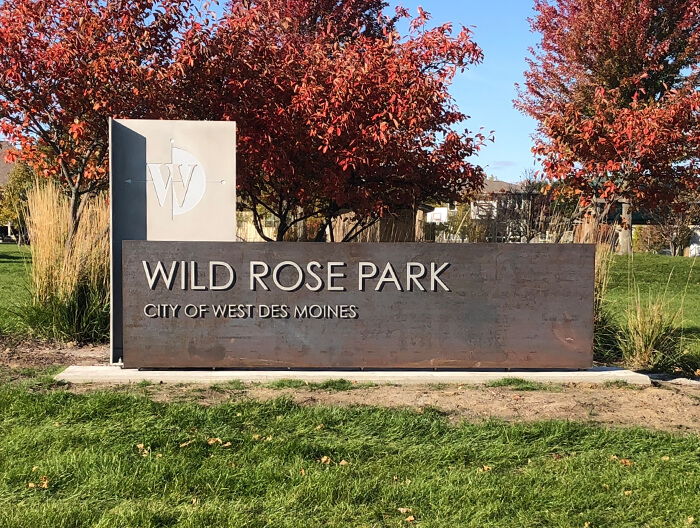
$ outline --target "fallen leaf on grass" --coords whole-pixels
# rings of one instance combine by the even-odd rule
[[[479,468],[479,471],[482,472],[487,472],[492,470],[492,467],[490,466],[485,465],[481,468]]]
[[[621,459],[620,462],[620,464],[626,466],[630,466],[633,464],[631,460],[627,459]]]
[[[29,482],[28,484],[28,488],[35,488],[35,484],[33,482]]]
[[[259,440],[261,436],[262,435],[256,434],[252,436],[253,440]]]
[[[37,470],[38,468],[38,466],[33,466],[33,467],[31,471],[33,472]]]
[[[410,523],[415,521],[415,517],[413,515],[406,517],[405,521]]]
[[[624,492],[625,496],[631,496],[632,492],[633,491],[628,490]]]
[[[40,478],[39,487],[43,489],[48,489],[49,479],[47,476],[43,476]]]
[[[159,453],[157,454],[156,455],[157,458],[162,458],[163,456],[163,455]]]
[[[209,438],[207,441],[209,445],[213,445],[216,443],[222,444],[222,440],[221,439],[217,437],[218,438]]]
[[[686,522],[686,525],[690,526],[690,525],[694,524],[695,520],[692,516],[688,518]]]
[[[60,427],[61,424],[59,422],[55,422],[54,425],[56,427]]]
[[[413,510],[410,508],[398,508],[398,511],[403,514],[405,514],[410,512]]]
[[[616,460],[619,458],[615,455],[611,455],[610,459],[612,460]]]
[[[222,445],[223,448],[226,448],[231,446],[232,445],[230,441],[227,442],[223,444]]]
[[[670,457],[666,455],[661,458],[662,461],[669,461],[670,459]]]
[[[324,428],[324,425],[322,424],[320,424],[314,428],[317,430],[320,430]]]
[[[340,466],[346,466],[351,464],[345,460],[341,460],[339,463]]]
[[[301,470],[301,475],[304,476],[306,475],[306,471],[303,467]]]
[[[332,461],[330,457],[323,455],[319,461],[319,462],[323,464],[329,465]]]
[[[180,448],[183,448],[193,443],[195,441],[193,440],[189,440],[179,445]]]

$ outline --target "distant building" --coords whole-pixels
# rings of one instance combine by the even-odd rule
[[[688,250],[688,257],[700,257],[700,226],[690,226],[693,232]]]
[[[496,219],[499,207],[499,201],[505,196],[518,195],[521,191],[520,185],[498,180],[485,180],[483,190],[471,201],[471,218],[475,220],[483,220]]]
[[[5,161],[5,155],[8,149],[12,148],[12,145],[8,142],[4,141],[0,141],[0,202],[2,199],[2,189],[8,184],[10,173],[14,165]],[[0,225],[0,242],[8,240],[13,236],[12,227],[9,223],[5,225]]]
[[[12,146],[9,142],[4,141],[0,141],[0,188],[4,187],[9,181],[9,176],[14,164],[9,163],[5,162],[5,155]]]
[[[438,224],[447,222],[450,211],[448,205],[443,207],[435,207],[432,212],[427,212],[426,223],[434,223]]]

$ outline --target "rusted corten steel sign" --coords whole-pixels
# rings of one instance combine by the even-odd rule
[[[592,364],[594,276],[594,245],[380,244],[175,242],[123,241],[123,359],[125,367],[314,368],[589,368]]]

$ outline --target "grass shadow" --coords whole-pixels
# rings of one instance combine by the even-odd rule
[[[24,255],[0,254],[0,263],[5,263],[28,262],[32,259],[28,254]]]
[[[559,386],[537,382],[515,377],[507,377],[491,381],[486,384],[487,387],[507,387],[517,391],[549,391],[558,392],[562,390]]]

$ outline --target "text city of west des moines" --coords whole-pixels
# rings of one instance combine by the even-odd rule
[[[396,292],[452,292],[441,276],[450,267],[450,263],[434,263],[408,262],[397,267],[390,262],[378,264],[368,261],[361,261],[352,269],[344,262],[323,262],[311,261],[303,265],[290,261],[284,261],[272,266],[262,261],[250,261],[248,265],[238,269],[226,262],[216,261],[201,263],[194,261],[173,261],[168,264],[158,260],[154,265],[144,260],[142,263],[147,286],[152,290],[179,290],[195,292],[218,292],[235,290],[257,292],[294,292],[304,288],[312,292],[345,292],[352,288],[362,292],[382,292],[388,290]],[[201,318],[208,317],[238,319],[268,318],[327,319],[356,319],[360,317],[360,309],[354,304],[309,304],[299,305],[246,303],[184,304],[167,302],[147,303],[143,309],[144,316],[150,318]],[[247,275],[238,277],[240,271]]]

